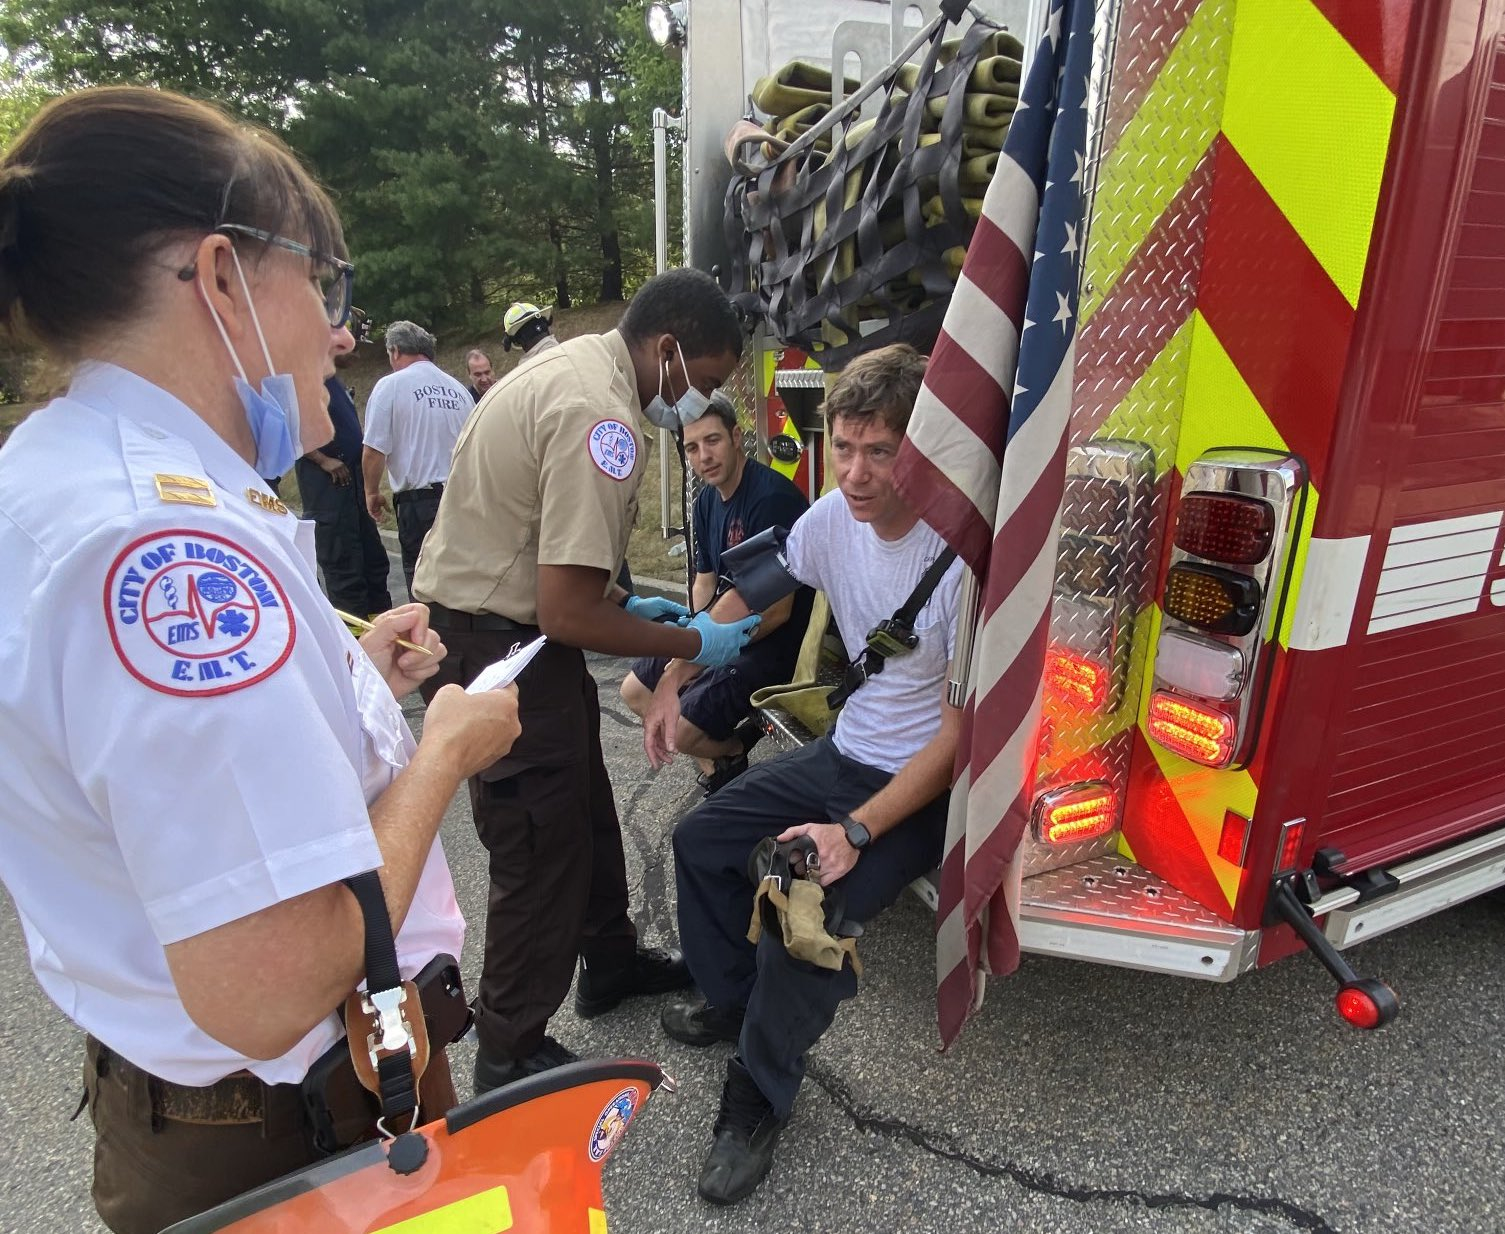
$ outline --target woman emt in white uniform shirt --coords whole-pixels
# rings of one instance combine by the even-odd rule
[[[294,518],[262,482],[332,436],[323,382],[353,341],[347,327],[351,270],[332,203],[279,140],[186,97],[140,88],[107,88],[53,101],[0,159],[0,320],[74,371],[69,392],[26,420],[0,454],[0,872],[17,906],[38,982],[89,1039],[86,1084],[96,1131],[94,1198],[105,1223],[120,1234],[148,1234],[316,1158],[297,1088],[313,1062],[342,1039],[336,1009],[364,976],[362,913],[341,879],[378,869],[406,979],[440,953],[459,956],[463,926],[436,830],[459,784],[506,753],[519,731],[513,691],[473,696],[448,686],[429,705],[422,742],[415,745],[397,702],[437,669],[444,650],[419,604],[387,612],[358,645],[317,590],[310,525]],[[332,1111],[350,1140],[371,1122],[364,1108]],[[453,1090],[439,1050],[427,1078]]]

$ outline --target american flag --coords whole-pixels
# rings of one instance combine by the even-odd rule
[[[1028,76],[896,465],[900,492],[966,561],[979,581],[980,604],[940,882],[937,927],[938,1016],[942,1041],[949,1046],[982,999],[982,973],[1008,974],[1018,965],[1016,852],[1029,818],[1071,408],[1094,9],[1093,0],[1055,0]]]

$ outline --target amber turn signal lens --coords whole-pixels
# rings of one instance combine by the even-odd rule
[[[1252,632],[1259,618],[1261,590],[1256,580],[1217,567],[1182,562],[1168,570],[1163,599],[1163,607],[1167,615],[1185,623],[1213,633],[1242,636]]]

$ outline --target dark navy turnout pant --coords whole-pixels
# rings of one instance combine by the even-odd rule
[[[756,947],[746,940],[754,893],[746,872],[750,852],[761,839],[805,822],[836,821],[863,804],[893,778],[888,773],[842,756],[828,737],[756,766],[689,813],[674,831],[680,941],[693,976],[711,1006],[746,1009],[738,1054],[760,1089],[782,1117],[790,1112],[805,1071],[805,1055],[833,1021],[839,1003],[857,993],[857,979],[848,962],[839,973],[790,958],[777,934],[766,929]],[[870,845],[847,875],[835,885],[845,896],[846,919],[866,923],[894,901],[907,884],[937,866],[943,847],[947,797],[943,795]]]

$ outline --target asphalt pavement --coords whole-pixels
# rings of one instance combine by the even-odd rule
[[[950,1053],[936,1050],[932,919],[917,899],[907,896],[865,934],[863,990],[812,1054],[808,1081],[768,1179],[749,1201],[725,1211],[702,1204],[694,1190],[730,1047],[696,1051],[666,1039],[658,1028],[659,998],[583,1023],[565,1003],[552,1032],[583,1055],[652,1057],[677,1079],[678,1091],[654,1096],[605,1170],[606,1207],[613,1234],[770,1231],[1071,1231],[1086,1234],[1157,1230],[1179,1234],[1390,1231],[1483,1234],[1505,1229],[1505,1091],[1501,1082],[1505,901],[1476,900],[1350,953],[1360,970],[1389,980],[1403,999],[1399,1020],[1373,1035],[1348,1029],[1331,1010],[1332,983],[1309,957],[1292,958],[1223,986],[1028,956],[1018,975],[991,988],[984,1008]],[[0,912],[0,1123],[8,1168],[0,1174],[0,1231],[102,1231],[88,1198],[92,1138],[86,1117],[69,1122],[80,1095],[81,1036],[38,991],[13,911]],[[669,829],[699,795],[683,761],[654,777],[642,757],[637,725],[615,696],[625,663],[603,657],[593,663],[604,703],[603,738],[622,816],[635,915],[646,941],[669,944],[675,937]],[[462,794],[451,807],[442,832],[462,906],[477,927],[484,913],[486,865]],[[481,933],[473,929],[464,954],[467,975],[479,971]],[[469,1076],[469,1047],[461,1046],[455,1073]]]

